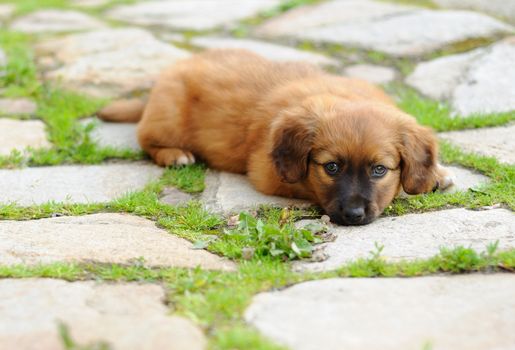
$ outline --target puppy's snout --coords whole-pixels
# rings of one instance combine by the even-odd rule
[[[349,207],[344,209],[343,214],[346,221],[350,224],[358,224],[362,222],[365,218],[366,217],[365,208],[364,206],[358,206],[354,207]]]

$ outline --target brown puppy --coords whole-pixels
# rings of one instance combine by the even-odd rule
[[[365,224],[376,218],[402,189],[409,194],[429,192],[436,188],[449,186],[450,182],[444,169],[437,165],[437,141],[430,130],[417,124],[414,118],[400,111],[383,91],[367,82],[330,75],[310,65],[301,63],[275,63],[244,50],[211,50],[179,62],[162,73],[151,93],[147,105],[136,101],[116,102],[102,110],[99,115],[103,120],[118,121],[136,121],[142,116],[138,129],[139,142],[145,151],[161,166],[189,164],[200,158],[213,168],[225,171],[246,174],[257,189],[267,194],[308,199],[322,206],[334,222],[341,224]]]

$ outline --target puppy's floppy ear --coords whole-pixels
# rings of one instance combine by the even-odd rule
[[[437,164],[438,146],[436,138],[431,129],[418,125],[412,118],[404,119],[399,129],[400,135],[401,175],[401,181],[404,191],[409,194],[416,194],[429,192],[437,186]]]
[[[272,147],[271,155],[276,169],[283,182],[295,183],[307,178],[309,156],[316,130],[316,117],[307,115],[306,109],[301,107],[291,109],[282,111],[273,124],[271,129]]]

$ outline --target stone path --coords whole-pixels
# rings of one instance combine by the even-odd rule
[[[79,31],[103,28],[105,25],[92,17],[80,12],[55,10],[41,10],[15,20],[11,25],[11,29],[16,31],[28,33],[41,33],[50,32],[54,33],[75,31]]]
[[[29,116],[35,114],[37,109],[37,106],[32,100],[24,98],[0,98],[0,116]]]
[[[158,179],[163,170],[155,165],[143,162],[129,164],[119,163],[100,165],[59,166],[17,169],[0,169],[0,203],[6,204],[11,203],[16,203],[20,205],[26,205],[42,204],[47,202],[84,203],[107,202],[120,197],[129,192],[140,190],[150,181]]]
[[[227,26],[235,24],[239,20],[253,16],[260,12],[274,7],[280,4],[280,0],[224,0],[222,6],[218,0],[190,0],[186,3],[175,1],[151,1],[129,5],[123,5],[115,8],[108,13],[109,18],[115,19],[133,24],[148,26],[156,26],[168,29],[208,30],[221,26]]]
[[[48,70],[46,74],[47,79],[60,82],[64,87],[98,97],[113,97],[143,90],[148,90],[159,72],[174,61],[188,56],[187,52],[158,40],[149,32],[141,29],[131,28],[119,28],[71,35],[63,38],[50,40],[39,45],[36,51],[43,57],[47,57],[44,63]]]
[[[358,64],[356,65],[349,66],[344,69],[344,74],[350,77],[362,79],[376,84],[385,84],[390,82],[395,79],[396,73],[394,69],[387,67],[380,66],[367,64]]]
[[[277,61],[301,60],[313,63],[333,72],[389,86],[406,85],[428,98],[451,106],[455,119],[502,112],[512,123],[489,128],[442,132],[438,136],[464,151],[493,157],[509,170],[515,165],[515,0],[433,0],[439,8],[429,9],[394,1],[364,0],[327,0],[306,4],[276,0],[156,0],[113,3],[109,0],[70,0],[71,8],[42,8],[18,14],[15,2],[0,5],[0,29],[7,31],[19,31],[31,38],[39,81],[101,99],[145,96],[162,69],[198,50],[209,48],[243,48]],[[8,278],[0,279],[0,349],[62,349],[57,322],[66,324],[74,341],[83,346],[108,343],[111,349],[228,349],[236,346],[212,344],[221,318],[227,331],[240,315],[233,313],[230,322],[211,302],[213,295],[197,294],[182,313],[190,318],[175,315],[170,293],[196,293],[220,283],[227,274],[234,274],[241,264],[212,253],[156,224],[157,217],[140,217],[143,208],[135,206],[130,213],[98,213],[37,219],[48,203],[64,203],[72,214],[74,204],[110,203],[159,179],[165,170],[145,161],[110,160],[98,165],[62,164],[42,167],[0,168],[0,217],[19,206],[25,221],[0,220],[0,273],[14,264],[19,272],[51,263],[84,263],[130,269],[179,268],[191,279],[186,282],[115,283],[36,278],[26,279]],[[294,350],[323,349],[513,349],[515,341],[514,273],[413,278],[344,278],[306,282],[282,290],[263,292],[255,297],[243,315],[248,325],[270,340]],[[315,259],[293,262],[291,274],[308,272],[318,276],[360,258],[367,258],[382,245],[381,257],[389,261],[425,259],[439,252],[440,248],[470,247],[480,252],[497,240],[499,250],[515,250],[515,215],[506,207],[495,204],[482,210],[452,208],[381,218],[368,226],[340,227],[329,224],[329,230],[336,240],[316,246]],[[254,211],[259,205],[309,207],[308,202],[264,195],[254,190],[245,176],[207,170],[204,193],[190,194],[170,186],[147,200],[166,212],[176,209],[160,205],[179,206],[192,217],[178,218],[186,228],[190,219],[209,220],[190,210],[200,201],[203,208],[229,221],[241,211]],[[52,125],[40,120],[41,97],[33,91],[24,95],[10,89],[11,80],[0,88],[0,162],[14,150],[55,148],[47,135]],[[77,115],[76,124],[95,124],[90,136],[100,147],[139,151],[135,124],[105,123],[90,115]],[[456,184],[450,191],[477,191],[499,180],[450,163]],[[0,83],[13,64],[8,41],[0,41]],[[196,314],[201,304],[202,312],[217,314],[212,324]],[[278,10],[278,5],[299,5],[287,11]],[[244,298],[237,289],[233,298]]]
[[[50,144],[46,137],[45,126],[43,122],[37,120],[29,121],[24,121],[8,119],[0,119],[0,155],[9,155],[14,150],[22,151],[29,147],[31,147],[35,149],[46,148],[50,147]]]
[[[324,244],[318,247],[328,258],[321,262],[301,262],[296,264],[296,270],[322,271],[333,270],[359,258],[371,258],[371,253],[376,251],[376,244],[384,247],[381,256],[389,260],[409,260],[427,258],[438,254],[441,247],[453,248],[459,246],[470,247],[478,251],[485,251],[488,244],[499,241],[499,250],[515,247],[515,218],[511,211],[503,209],[476,211],[464,209],[451,209],[433,212],[417,214],[410,214],[400,217],[389,217],[381,218],[368,225],[348,227],[339,226],[332,226],[329,231],[336,236],[336,241]],[[301,222],[299,226],[305,224]]]
[[[510,126],[490,128],[440,133],[439,137],[456,145],[469,152],[477,153],[496,158],[502,162],[515,164],[515,124]]]
[[[293,349],[304,350],[326,349],[331,350],[347,349],[352,350],[382,349],[389,350],[425,349],[429,348],[448,350],[461,348],[472,349],[512,349],[515,342],[515,335],[512,330],[515,326],[515,301],[512,296],[515,285],[515,277],[512,273],[491,275],[472,275],[445,277],[399,278],[371,279],[367,278],[335,279],[307,282],[279,291],[260,294],[256,296],[245,314],[246,320],[272,339]]]
[[[115,284],[90,282],[69,282],[51,279],[31,279],[15,280],[5,279],[0,281],[0,348],[25,350],[34,349],[62,349],[62,343],[58,331],[59,323],[66,325],[72,338],[79,346],[94,345],[106,343],[114,350],[166,349],[179,350],[205,350],[206,342],[203,332],[190,321],[181,317],[170,316],[168,308],[163,304],[165,294],[161,286],[145,284]]]
[[[255,190],[244,175],[225,173],[220,173],[213,171],[209,171],[206,177],[206,189],[202,195],[202,200],[210,210],[227,214],[239,212],[243,210],[255,209],[260,205],[290,206],[307,207],[311,205],[310,203],[305,201],[265,195]]]
[[[492,0],[488,1],[478,0],[434,0],[433,2],[440,6],[444,8],[463,9],[469,9],[487,13],[500,18],[504,18],[512,22],[515,22],[515,2],[511,1],[501,0]]]
[[[254,52],[269,59],[279,61],[291,61],[300,60],[323,66],[334,66],[338,65],[338,61],[327,57],[323,55],[300,50],[285,46],[272,44],[262,41],[243,39],[238,39],[219,37],[199,37],[191,39],[191,44],[205,49],[212,48],[239,48],[249,50]]]
[[[462,54],[447,56],[427,62],[420,63],[412,74],[406,78],[407,83],[431,98],[438,99],[445,99],[449,101],[457,113],[465,116],[476,113],[508,112],[515,110],[515,89],[513,85],[515,78],[515,69],[512,64],[515,59],[515,36],[485,48],[481,48]]]
[[[22,264],[36,264],[58,262],[83,262],[88,261],[125,264],[133,263],[143,259],[145,265],[152,266],[201,267],[207,269],[215,269],[228,270],[235,269],[233,264],[203,250],[193,250],[190,242],[171,235],[164,230],[157,228],[154,222],[131,215],[103,213],[76,217],[61,217],[28,221],[0,221],[0,263],[5,265]]]
[[[82,125],[89,125],[93,124],[94,128],[90,135],[97,143],[100,147],[110,147],[120,149],[142,150],[137,139],[137,124],[131,123],[114,123],[104,122],[96,118],[87,118],[82,121]]]
[[[301,7],[269,21],[264,24],[257,30],[256,34],[270,38],[281,37],[292,37],[297,39],[335,43],[371,50],[376,50],[399,56],[410,56],[423,54],[466,39],[492,36],[498,33],[511,33],[515,28],[489,17],[478,13],[465,11],[438,11],[426,10],[376,1],[362,0],[345,1],[333,0],[309,7]],[[431,23],[431,26],[420,26],[419,23]]]

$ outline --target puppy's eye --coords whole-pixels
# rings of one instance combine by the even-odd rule
[[[388,170],[385,166],[381,165],[377,165],[372,167],[372,171],[371,176],[374,177],[378,178],[382,177],[386,174]]]
[[[333,162],[329,162],[324,165],[324,168],[327,174],[332,176],[338,173],[339,169],[339,167],[337,163]]]

